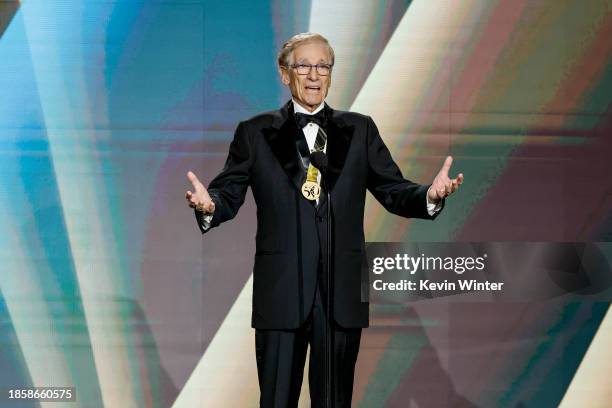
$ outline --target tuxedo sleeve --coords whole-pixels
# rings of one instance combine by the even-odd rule
[[[204,216],[202,212],[196,212],[196,218],[202,234],[226,221],[233,219],[244,201],[250,181],[250,173],[253,160],[252,143],[249,133],[245,124],[241,122],[236,129],[233,140],[230,145],[228,155],[223,169],[220,174],[213,179],[209,185],[208,191],[215,204],[215,210],[212,218],[209,224],[209,228],[204,227]]]
[[[368,165],[367,188],[384,208],[394,214],[408,218],[416,218],[433,219],[441,212],[438,211],[430,215],[427,208],[427,191],[431,185],[420,185],[404,178],[400,170],[383,141],[373,120],[368,116],[367,121],[367,143]],[[440,210],[445,204],[442,200]]]

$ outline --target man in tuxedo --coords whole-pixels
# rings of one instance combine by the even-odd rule
[[[187,173],[194,190],[185,193],[189,206],[195,209],[199,228],[205,233],[236,216],[250,185],[257,207],[257,225],[253,299],[252,324],[256,331],[256,355],[262,407],[296,407],[299,397],[307,349],[310,345],[309,378],[310,395],[313,407],[325,406],[325,339],[328,334],[332,340],[333,382],[331,398],[333,407],[350,407],[355,364],[359,348],[361,329],[368,326],[367,279],[362,279],[362,270],[366,267],[363,222],[366,189],[389,211],[400,216],[434,219],[442,209],[445,198],[456,190],[463,180],[463,175],[451,180],[447,174],[453,160],[449,155],[431,185],[420,185],[404,179],[380,136],[372,118],[361,114],[333,110],[324,101],[330,86],[335,54],[326,39],[319,34],[305,33],[293,36],[281,49],[278,56],[278,67],[282,83],[290,88],[292,99],[279,110],[263,113],[238,124],[224,168],[206,189],[193,172]],[[326,152],[329,164],[325,182],[310,160],[313,151]],[[327,224],[332,221],[332,286],[327,288]],[[332,295],[332,318],[327,322],[326,315],[328,289]],[[326,213],[327,191],[331,193],[331,221]]]

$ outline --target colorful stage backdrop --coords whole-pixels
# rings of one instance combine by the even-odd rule
[[[236,219],[203,239],[184,200],[188,169],[207,182],[221,169],[237,122],[279,106],[290,97],[278,79],[274,58],[280,45],[295,32],[314,31],[328,36],[337,54],[329,105],[372,115],[406,178],[429,182],[448,153],[456,157],[452,171],[465,173],[466,182],[434,223],[404,220],[388,214],[369,196],[366,215],[367,241],[436,242],[612,242],[612,111],[612,2],[608,0],[465,0],[299,1],[125,0],[0,0],[0,389],[39,386],[76,386],[77,401],[69,407],[256,407],[258,399],[253,332],[250,328],[251,271],[254,250],[255,210],[251,195]],[[608,301],[560,296],[541,302],[474,302],[452,297],[440,300],[372,302],[371,327],[364,332],[354,388],[354,407],[609,407],[612,402],[612,314]],[[59,407],[61,403],[3,401],[1,407]],[[309,407],[306,383],[300,404]],[[612,251],[603,251],[609,265]]]

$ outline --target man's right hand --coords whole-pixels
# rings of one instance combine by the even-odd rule
[[[190,191],[186,191],[186,198],[188,202],[189,207],[194,208],[198,211],[204,212],[206,214],[212,214],[215,209],[215,205],[206,189],[193,172],[189,171],[187,174],[188,179],[189,179],[193,186],[194,192]]]

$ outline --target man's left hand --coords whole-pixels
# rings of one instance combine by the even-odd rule
[[[457,177],[453,179],[449,179],[449,171],[453,160],[452,156],[447,156],[445,161],[442,167],[434,179],[431,186],[428,191],[427,195],[430,202],[436,204],[440,201],[456,191],[463,181],[463,174],[459,173]]]

